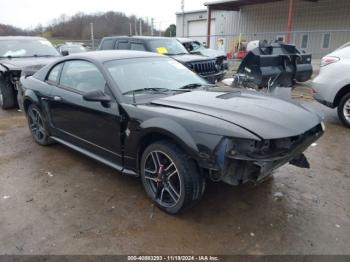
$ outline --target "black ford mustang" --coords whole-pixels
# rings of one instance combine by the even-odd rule
[[[157,54],[133,51],[99,51],[65,57],[42,69],[29,78],[22,77],[21,82],[25,90],[24,106],[31,132],[36,142],[42,145],[59,142],[118,170],[123,174],[140,176],[147,194],[161,209],[173,214],[191,206],[199,200],[204,191],[206,178],[237,185],[249,181],[260,182],[271,174],[273,170],[287,163],[294,164],[301,167],[307,167],[308,163],[302,152],[323,134],[323,125],[319,116],[310,109],[294,103],[266,96],[257,92],[243,91],[218,92],[201,78],[181,64],[168,57]]]

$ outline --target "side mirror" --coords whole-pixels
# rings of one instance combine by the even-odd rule
[[[62,56],[68,56],[69,54],[70,53],[66,50],[62,50],[61,52]]]
[[[103,91],[99,90],[93,90],[83,95],[83,99],[86,101],[93,102],[101,102],[104,107],[109,107],[109,104],[112,100],[110,96],[106,95]]]

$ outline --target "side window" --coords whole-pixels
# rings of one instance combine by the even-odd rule
[[[129,48],[129,46],[127,41],[117,41],[116,46],[115,50],[116,49],[121,50],[128,50]]]
[[[131,50],[142,51],[146,51],[146,50],[143,44],[141,43],[132,43],[130,44],[130,48]]]
[[[60,83],[61,86],[67,88],[77,91],[80,93],[86,93],[90,91],[97,90],[101,90],[105,92],[106,82],[103,76],[96,66],[90,62],[84,61],[74,60],[76,61],[70,61],[65,63],[61,74]]]
[[[328,49],[330,48],[331,34],[329,33],[325,33],[324,35],[323,33],[322,48],[323,49]]]
[[[51,70],[47,78],[47,81],[54,84],[58,83],[59,74],[62,68],[63,64],[64,63],[61,63],[57,65],[52,69]]]
[[[114,40],[112,39],[107,39],[103,41],[101,48],[103,50],[113,50],[113,46]]]

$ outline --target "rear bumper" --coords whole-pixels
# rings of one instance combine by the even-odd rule
[[[334,104],[333,103],[333,102],[326,101],[320,94],[316,93],[314,93],[313,96],[314,99],[320,103],[326,106],[331,108],[335,108]]]

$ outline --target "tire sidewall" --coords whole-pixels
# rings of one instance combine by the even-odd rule
[[[158,207],[167,212],[173,214],[177,213],[183,208],[186,198],[186,192],[185,188],[186,184],[190,182],[186,180],[184,175],[185,171],[183,167],[183,164],[175,152],[167,146],[161,143],[154,143],[145,150],[142,155],[140,168],[141,172],[141,179],[145,190],[147,194]],[[145,178],[145,174],[144,169],[146,158],[151,151],[160,151],[166,154],[174,163],[178,171],[180,181],[181,185],[181,192],[179,201],[174,206],[170,207],[165,207],[160,205],[156,200],[154,196],[154,192],[149,188],[148,182]]]
[[[13,88],[9,83],[3,80],[0,80],[0,91],[2,98],[0,102],[0,107],[5,110],[8,109],[10,109],[16,107],[16,102],[14,96],[15,96]]]
[[[346,118],[344,114],[344,109],[345,105],[350,99],[350,93],[347,93],[341,100],[341,101],[338,107],[338,115],[341,121],[346,127],[350,128],[350,123]]]

